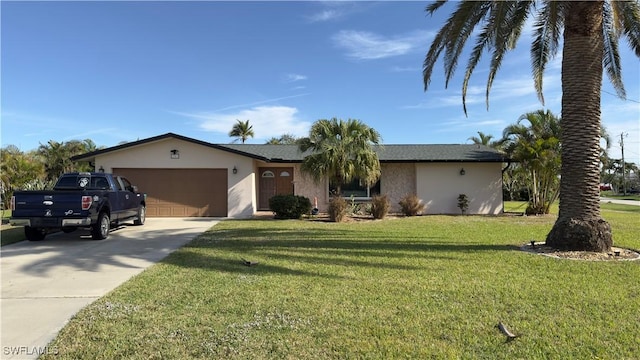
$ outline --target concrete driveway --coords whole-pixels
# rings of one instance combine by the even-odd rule
[[[0,251],[1,289],[0,309],[1,325],[1,359],[34,359],[43,353],[63,352],[64,349],[47,348],[47,344],[52,340],[71,317],[84,307],[163,258],[217,223],[220,219],[208,218],[149,218],[143,226],[124,225],[112,231],[106,240],[92,241],[88,231],[81,230],[68,234],[60,233],[49,235],[41,242],[22,242],[2,247]]]

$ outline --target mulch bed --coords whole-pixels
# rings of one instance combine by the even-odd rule
[[[555,249],[540,242],[526,244],[520,247],[521,250],[532,253],[561,259],[581,260],[590,261],[634,261],[640,259],[640,253],[634,250],[616,247],[612,247],[611,252],[599,252],[577,251],[562,251]]]

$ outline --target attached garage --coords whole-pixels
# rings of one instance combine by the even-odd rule
[[[147,194],[147,216],[152,217],[227,217],[227,200],[228,178],[227,169],[157,169],[135,168],[114,168],[113,173],[126,177],[143,192]]]

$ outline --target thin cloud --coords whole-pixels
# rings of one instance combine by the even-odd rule
[[[305,75],[298,74],[292,73],[288,74],[286,74],[285,78],[285,82],[294,82],[306,80],[309,78]]]
[[[418,67],[411,67],[393,66],[391,69],[392,72],[422,72],[422,69]]]
[[[333,36],[332,39],[337,46],[346,50],[348,57],[358,60],[372,60],[404,55],[418,49],[422,50],[422,48],[431,34],[423,31],[418,31],[403,35],[394,37],[387,37],[365,31],[343,30]]]
[[[355,13],[362,12],[376,5],[375,3],[369,2],[338,1],[315,1],[312,3],[320,5],[321,9],[317,12],[305,17],[310,23],[323,22],[328,22],[342,20]]]
[[[96,135],[108,135],[110,136],[119,131],[120,129],[113,127],[106,128],[101,128],[71,135],[64,138],[63,141],[76,140],[83,140],[88,139]]]
[[[327,9],[312,15],[307,18],[311,22],[322,22],[333,21],[341,18],[345,16],[344,12],[340,11],[336,9]]]
[[[298,94],[270,99],[253,102],[249,103],[233,105],[218,109],[214,110],[211,112],[216,113],[228,110],[240,108],[244,108],[262,104],[284,100],[294,98],[310,95],[310,93],[301,93],[303,94]],[[194,117],[194,113],[189,113],[173,111],[167,110],[167,112],[178,115],[190,117]]]
[[[491,109],[491,104],[506,99],[513,99],[526,97],[537,100],[537,97],[532,79],[528,76],[521,76],[517,77],[504,79],[495,79],[489,95],[489,106]],[[417,104],[401,106],[402,109],[434,109],[455,106],[462,107],[462,97],[461,90],[454,90],[434,91],[430,90],[426,93],[427,99]],[[558,75],[551,74],[544,77],[545,90],[542,92],[545,96],[545,104],[548,106],[554,103],[560,90],[559,79]],[[468,87],[465,100],[468,108],[472,105],[486,103],[486,86],[474,85]],[[539,108],[543,105],[538,102],[535,102]]]
[[[205,131],[213,132],[227,135],[237,120],[248,120],[253,127],[254,132],[256,136],[254,140],[261,139],[266,139],[280,136],[284,134],[291,134],[295,136],[307,136],[311,123],[303,120],[298,117],[298,109],[293,107],[281,106],[259,106],[231,113],[208,112],[194,113],[180,113],[182,115],[199,121],[199,128]]]

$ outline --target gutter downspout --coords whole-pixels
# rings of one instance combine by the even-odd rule
[[[501,172],[502,176],[501,179],[502,186],[501,191],[503,191],[504,185],[504,174],[509,168],[512,162],[511,163],[511,159],[508,159],[507,161],[507,165],[503,168]],[[502,197],[503,213],[505,212],[504,195]]]

